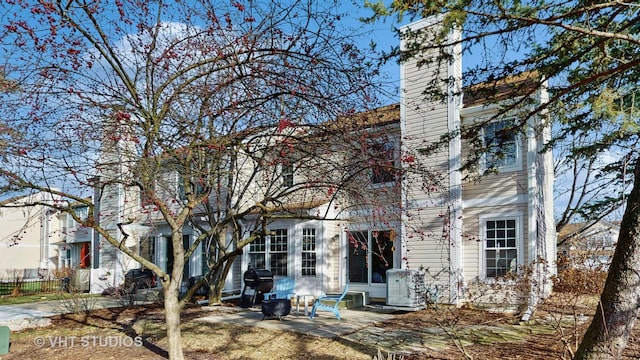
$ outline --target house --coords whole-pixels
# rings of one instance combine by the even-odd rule
[[[27,278],[36,278],[51,275],[52,271],[56,269],[58,264],[58,255],[56,243],[60,241],[61,232],[58,212],[51,209],[45,204],[51,204],[56,201],[51,195],[43,192],[18,196],[4,200],[0,205],[0,257],[0,278],[10,278],[17,275],[16,271]]]
[[[558,235],[558,254],[568,261],[573,266],[583,266],[587,268],[602,269],[607,269],[613,255],[620,231],[620,223],[603,220],[594,222],[581,222],[568,224],[561,229]]]
[[[61,239],[58,244],[58,261],[57,268],[62,270],[69,271],[69,275],[73,281],[72,285],[74,291],[91,291],[91,270],[93,265],[92,260],[99,260],[99,247],[98,236],[95,230],[91,228],[83,226],[75,220],[70,213],[73,212],[81,221],[85,221],[89,215],[89,207],[85,204],[77,202],[67,205],[69,212],[61,212],[59,216],[61,225]],[[94,293],[101,293],[107,285],[94,281]]]
[[[399,103],[363,114],[364,126],[359,129],[376,135],[376,141],[365,146],[379,162],[368,168],[367,175],[358,178],[360,195],[332,198],[311,192],[303,199],[293,196],[272,213],[288,214],[265,222],[261,237],[248,245],[234,263],[227,277],[226,286],[229,291],[241,289],[243,272],[250,268],[266,268],[277,278],[287,276],[296,280],[296,293],[315,295],[325,292],[339,292],[349,281],[351,290],[367,294],[367,299],[383,301],[389,298],[390,281],[387,277],[393,269],[423,270],[425,287],[438,301],[455,304],[471,301],[499,303],[524,300],[505,295],[496,285],[514,288],[514,281],[506,277],[531,267],[533,276],[524,301],[531,306],[551,288],[547,277],[554,272],[556,248],[552,197],[553,173],[551,152],[540,152],[549,135],[545,118],[527,117],[527,131],[504,137],[497,143],[498,134],[512,121],[524,118],[517,107],[506,117],[493,119],[500,107],[486,100],[464,96],[461,83],[461,57],[457,48],[452,46],[452,60],[442,64],[434,63],[418,67],[419,57],[400,66],[402,95]],[[104,154],[114,166],[101,172],[100,222],[129,248],[147,257],[166,270],[171,269],[170,229],[154,208],[147,208],[138,189],[108,180],[131,172],[136,160],[130,158],[126,142],[119,141],[112,144],[117,150],[105,148]],[[266,188],[294,186],[297,177],[310,176],[304,172],[326,170],[321,166],[308,166],[303,170],[282,161],[256,177],[247,176],[258,165],[244,160],[236,173],[252,180],[246,185],[245,200],[254,201]],[[494,143],[500,152],[481,154],[479,169],[463,168],[465,159],[475,155],[466,139],[453,135],[443,147],[430,151],[419,151],[428,144],[439,142],[443,136],[482,122],[481,133],[485,143]],[[115,280],[136,263],[129,262],[110,245],[100,240],[99,263],[94,260],[96,274],[110,274]],[[424,100],[423,90],[432,78],[433,66],[441,66],[442,73],[455,80],[444,102]],[[523,95],[513,89],[530,79],[526,75],[521,78],[506,79],[496,100],[508,102],[526,95],[537,103],[546,101],[544,91]],[[217,240],[230,245],[260,229],[245,225],[260,218],[249,211],[238,231],[228,227],[216,234]],[[211,251],[204,242],[185,264],[185,279],[203,274],[206,270],[205,262]],[[192,221],[183,231],[183,245],[190,245],[208,225],[207,218],[196,209]],[[177,171],[163,173],[165,195],[178,200],[182,198]],[[437,20],[427,19],[408,25],[406,29],[425,29],[426,36],[437,28]],[[357,154],[342,154],[336,151],[329,159],[359,164]],[[399,178],[392,169],[402,167],[407,172]],[[476,176],[485,169],[493,169],[492,173],[482,177]],[[125,231],[119,231],[117,224],[124,224]],[[421,57],[436,57],[426,51]],[[278,138],[275,131],[268,139]]]
[[[95,235],[94,231],[90,228],[81,226],[70,214],[62,213],[60,216],[62,237],[60,245],[57,268],[82,269],[87,269],[91,268],[91,254],[96,248],[94,241]],[[68,205],[81,220],[86,220],[89,210],[88,206],[78,203]]]

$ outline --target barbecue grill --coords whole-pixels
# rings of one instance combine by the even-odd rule
[[[274,282],[272,272],[266,269],[249,269],[243,274],[244,285],[241,296],[240,303],[241,307],[246,308],[254,306],[256,303],[260,303],[263,297],[263,294],[271,291]]]

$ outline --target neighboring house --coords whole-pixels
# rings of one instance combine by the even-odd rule
[[[425,102],[423,94],[433,69],[417,66],[417,59],[401,64],[401,104],[387,106],[365,114],[370,132],[386,134],[368,147],[383,161],[371,169],[368,188],[370,199],[376,199],[375,204],[364,199],[343,198],[340,204],[319,197],[283,205],[282,212],[300,215],[272,221],[268,225],[269,235],[250,244],[235,263],[227,279],[227,291],[242,288],[242,273],[249,268],[267,268],[276,278],[286,276],[296,280],[296,293],[317,295],[323,292],[339,292],[349,281],[351,290],[365,292],[373,299],[383,301],[389,297],[387,269],[424,269],[430,292],[442,302],[457,304],[468,301],[502,302],[509,300],[493,292],[496,284],[510,286],[514,283],[502,279],[530,265],[533,269],[534,283],[528,304],[551,289],[546,277],[555,271],[555,237],[552,196],[553,174],[551,152],[540,152],[550,130],[541,126],[546,119],[532,118],[525,134],[516,134],[502,142],[500,156],[489,154],[482,156],[479,171],[492,167],[497,171],[480,179],[473,171],[462,169],[464,159],[475,154],[464,151],[469,146],[459,137],[453,137],[445,147],[433,153],[417,153],[409,158],[403,156],[473,122],[489,119],[498,109],[497,105],[484,105],[490,100],[510,101],[519,97],[513,86],[529,79],[525,76],[505,82],[500,94],[494,99],[465,99],[460,92],[461,85],[454,86],[446,102]],[[169,228],[153,210],[146,209],[138,190],[117,185],[107,185],[99,195],[100,223],[121,240],[122,234],[116,226],[125,219],[137,219],[126,223],[126,246],[153,260],[167,271],[172,267]],[[111,282],[117,283],[127,269],[138,266],[101,239],[99,249],[99,261],[93,260],[94,279],[108,275]],[[101,177],[107,184],[109,177],[128,172],[136,160],[127,157],[127,142],[117,142],[114,147],[104,149],[103,156],[116,167],[102,170]],[[280,180],[279,187],[294,183],[303,173],[282,163],[277,170],[276,178],[262,179],[253,185],[257,194],[262,187]],[[185,265],[185,279],[203,274],[207,251],[200,247]],[[482,130],[485,142],[494,142],[500,129],[521,116],[514,110],[513,115],[487,123]],[[453,60],[444,64],[444,73],[461,80],[461,57],[452,47]],[[194,220],[204,223],[184,228],[183,243],[190,246],[198,235],[198,227],[207,225],[195,215]],[[432,29],[435,23],[431,20],[422,20],[407,27]],[[424,179],[425,173],[413,172],[411,166],[417,164],[429,167],[429,179]],[[408,173],[399,180],[391,169],[404,166]],[[545,101],[546,93],[530,95],[536,103]],[[233,232],[229,230],[218,235],[232,242]]]
[[[564,226],[558,234],[558,255],[564,257],[573,266],[583,266],[589,268],[599,268],[605,270],[607,269],[613,255],[620,231],[620,227],[619,223],[601,220],[594,223],[589,222],[571,223]]]
[[[17,275],[16,271],[30,278],[52,275],[51,272],[57,268],[58,260],[58,254],[56,245],[60,240],[59,214],[46,205],[54,202],[50,194],[42,193],[36,193],[31,195],[19,196],[2,201],[0,205],[0,278],[8,278]]]
[[[90,228],[81,226],[76,222],[72,216],[66,213],[62,213],[60,217],[62,232],[62,237],[59,250],[60,254],[58,258],[58,268],[79,269],[87,269],[91,268],[92,253],[97,247],[94,241],[94,231]],[[72,204],[68,207],[82,220],[86,220],[89,210],[88,206],[80,204]]]

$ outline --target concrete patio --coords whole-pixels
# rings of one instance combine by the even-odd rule
[[[299,314],[294,308],[289,315],[285,316],[280,320],[276,318],[264,318],[259,307],[244,309],[237,307],[222,308],[218,307],[212,308],[216,314],[198,319],[199,321],[212,322],[224,322],[242,326],[253,326],[268,329],[299,332],[303,334],[333,338],[350,334],[379,322],[393,318],[392,310],[387,310],[373,306],[366,306],[355,309],[340,309],[342,319],[338,320],[331,312],[318,311],[315,318],[311,321],[300,308]]]

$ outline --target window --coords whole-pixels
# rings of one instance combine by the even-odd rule
[[[214,260],[219,259],[219,246],[218,248],[219,240],[219,235],[213,234],[208,238],[201,242],[200,250],[201,252],[201,261],[202,271],[201,269],[203,275],[209,273],[209,259]]]
[[[155,181],[151,183],[151,188],[149,189],[140,188],[140,206],[143,207],[153,205],[153,197],[156,191]]]
[[[508,273],[517,271],[518,261],[518,237],[519,231],[517,227],[518,221],[514,218],[508,219],[490,220],[486,220],[484,224],[485,232],[485,274],[487,278],[497,278],[505,276]]]
[[[87,220],[88,216],[88,207],[84,206],[80,207],[76,207],[74,210],[75,213],[78,218],[82,221],[83,221]]]
[[[357,283],[368,283],[367,248],[368,250],[368,233],[366,232],[349,232],[347,233],[349,245],[348,261],[349,281]]]
[[[196,192],[196,196],[199,196],[205,194],[207,190],[205,189],[204,184],[191,182],[191,190]],[[180,182],[178,185],[178,193],[180,196],[180,200],[187,200],[187,195],[191,195],[185,192],[184,182],[180,178]]]
[[[156,244],[156,237],[152,236],[148,238],[148,242],[147,257],[146,255],[147,260],[149,260],[153,262],[155,262]]]
[[[314,228],[303,228],[302,241],[302,276],[316,276],[316,234]]]
[[[274,234],[269,236],[270,244],[270,270],[273,275],[287,276],[287,269],[288,261],[287,256],[288,246],[287,229],[278,229],[273,231]]]
[[[484,126],[483,131],[483,137],[484,145],[487,150],[485,157],[485,168],[489,169],[514,170],[520,168],[521,160],[521,152],[519,148],[519,139],[517,133],[509,128],[511,124],[510,120],[497,121],[492,122]]]
[[[185,259],[183,267],[183,280],[185,280],[191,277],[190,268],[190,259]],[[183,248],[185,252],[189,249],[191,243],[191,239],[190,235],[184,235],[182,236]]]
[[[372,173],[371,177],[374,184],[381,184],[395,181],[395,144],[388,140],[387,142],[375,143],[371,145],[371,151]]]
[[[272,235],[254,240],[249,246],[249,267],[259,269],[267,269],[271,271],[273,275],[287,276],[288,260],[288,238],[287,229],[277,229],[272,231]]]
[[[288,163],[283,163],[281,166],[281,172],[282,182],[284,187],[290,187],[294,185],[294,166],[292,162],[286,162]]]
[[[69,230],[69,232],[79,227],[79,223],[75,221],[75,220],[71,214],[67,214],[66,217],[66,224],[63,224],[63,232],[66,234]],[[86,221],[88,218],[88,213],[89,209],[85,206],[80,206],[73,208],[74,215],[78,217],[80,221]]]
[[[349,245],[348,263],[349,281],[356,283],[386,283],[386,270],[393,268],[393,257],[395,249],[395,231],[391,230],[377,231],[360,231],[347,233]]]
[[[71,231],[76,227],[76,223],[75,220],[71,214],[67,214],[66,217],[66,223],[63,229],[64,234],[66,234]]]
[[[266,266],[266,238],[262,237],[262,238],[257,239],[250,243],[249,248],[249,268],[260,269],[264,269]]]
[[[80,257],[78,267],[84,269],[89,268],[91,263],[90,258],[90,244],[87,242],[85,242],[81,244],[80,249]]]

